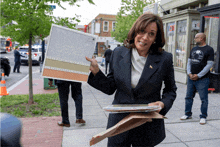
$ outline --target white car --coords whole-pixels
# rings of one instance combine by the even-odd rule
[[[105,58],[100,57],[96,57],[97,63],[101,65],[102,66],[106,65],[105,64]]]
[[[41,46],[32,46],[32,64],[36,64],[40,65],[40,64],[42,60],[42,50]],[[21,54],[22,55],[26,57],[22,57],[21,55],[21,63],[25,63],[28,64],[28,56],[29,58],[28,53],[29,47],[27,46],[21,46],[20,48],[19,46],[19,51]]]
[[[97,57],[94,59],[96,59],[98,63],[102,63],[103,58],[101,57]]]

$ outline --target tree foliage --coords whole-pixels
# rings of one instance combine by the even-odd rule
[[[111,36],[116,38],[114,39],[118,41],[120,42],[123,42],[127,37],[128,33],[131,28],[133,24],[142,13],[143,15],[143,8],[148,5],[156,2],[154,1],[156,0],[122,0],[121,5],[122,5],[116,17],[116,22],[117,22],[115,27],[115,31],[110,33],[113,35]]]
[[[78,1],[82,1],[80,0],[1,0],[1,4],[0,8],[1,12],[0,18],[1,24],[1,28],[0,32],[2,36],[7,36],[11,37],[13,41],[17,41],[18,42],[22,45],[27,43],[29,39],[31,33],[31,37],[38,36],[42,39],[49,35],[50,30],[51,26],[52,23],[60,25],[68,26],[70,28],[74,28],[76,24],[74,24],[79,22],[79,20],[76,16],[71,18],[67,17],[66,18],[56,17],[52,16],[53,12],[53,11],[49,5],[49,3],[53,3],[64,9],[65,9],[61,4],[61,2],[67,2],[71,5],[80,6],[75,3]],[[92,0],[88,0],[89,3],[94,4]]]

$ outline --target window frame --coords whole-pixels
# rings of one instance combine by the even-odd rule
[[[112,30],[114,33],[115,30],[115,26],[116,28],[115,24],[116,26],[116,21],[113,21],[112,24]],[[114,23],[115,25],[113,25]],[[114,27],[113,28],[113,26],[114,26]]]
[[[107,32],[109,31],[109,21],[103,21],[103,32]],[[105,22],[107,22],[107,31],[105,29]]]

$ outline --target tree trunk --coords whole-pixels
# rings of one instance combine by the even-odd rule
[[[29,56],[28,62],[29,68],[29,98],[28,105],[30,105],[34,103],[33,98],[33,91],[32,76],[32,34],[30,34],[29,43],[29,52],[28,50]]]

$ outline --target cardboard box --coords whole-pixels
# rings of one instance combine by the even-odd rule
[[[148,113],[131,113],[127,116],[124,118],[114,126],[110,128],[105,131],[94,136],[92,138],[90,141],[90,146],[91,146],[99,142],[107,137],[115,136],[116,135],[124,132],[139,126],[145,123],[153,121],[151,120],[154,119],[162,119],[167,118],[163,116],[156,112],[150,112]]]

